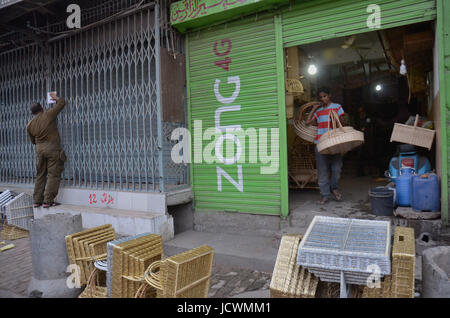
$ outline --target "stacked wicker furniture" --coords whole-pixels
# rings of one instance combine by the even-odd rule
[[[288,169],[288,176],[293,182],[290,188],[317,188],[318,175],[317,170],[315,167],[315,163],[314,144],[304,140],[297,136],[289,150]]]
[[[284,235],[281,240],[279,249],[270,285],[270,298],[312,298],[315,296],[319,280],[319,279],[305,269],[297,264],[297,256],[298,246],[303,235]]]
[[[414,286],[415,264],[415,248],[414,229],[405,227],[396,227],[394,235],[394,244],[392,252],[392,267],[391,290],[391,298],[414,298]]]
[[[157,298],[207,298],[208,296],[214,252],[210,246],[204,245],[153,263],[148,267],[145,273],[144,278],[149,287],[157,289]],[[147,287],[142,287],[135,296],[142,297],[141,295]]]
[[[107,252],[108,253],[107,262],[108,269],[107,276],[108,296],[115,298],[129,298],[134,297],[143,283],[145,272],[149,265],[156,261],[161,260],[163,256],[162,236],[157,234],[145,233],[139,235],[118,240],[108,243]],[[151,289],[147,289],[145,297],[156,297],[156,291]]]
[[[364,134],[350,126],[343,127],[336,112],[330,110],[328,118],[329,117],[328,123],[331,121],[331,125],[329,131],[323,134],[319,139],[317,145],[317,149],[320,154],[325,154],[329,155],[336,154],[343,154],[363,144],[364,142]]]
[[[106,246],[107,242],[112,241],[116,238],[115,232],[111,225],[107,224],[69,235],[65,237],[67,251],[70,264],[78,265],[80,270],[80,285],[86,285],[92,272],[94,269],[93,262],[97,260],[106,259]]]

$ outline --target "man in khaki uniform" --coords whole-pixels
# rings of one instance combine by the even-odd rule
[[[61,178],[61,174],[63,170],[66,157],[60,143],[60,138],[56,122],[57,116],[65,106],[65,99],[57,97],[55,93],[50,93],[51,98],[57,102],[55,106],[45,112],[40,104],[36,103],[31,105],[30,109],[34,117],[27,125],[27,132],[32,143],[36,145],[36,163],[37,175],[35,185],[33,198],[34,202],[34,207],[39,207],[41,204],[45,208],[56,205],[54,200],[58,192]]]

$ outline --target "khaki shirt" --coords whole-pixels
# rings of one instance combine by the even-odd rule
[[[57,116],[65,106],[65,101],[63,98],[59,98],[55,106],[47,111],[41,112],[34,116],[34,117],[27,125],[27,132],[32,143],[36,145],[36,151],[43,147],[47,148],[49,147],[57,149],[61,148],[60,143],[60,137],[57,126],[57,121],[56,123]]]

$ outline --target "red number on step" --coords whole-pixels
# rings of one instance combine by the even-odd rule
[[[96,194],[90,194],[89,197],[90,201],[89,204],[92,204],[97,203],[96,196]]]

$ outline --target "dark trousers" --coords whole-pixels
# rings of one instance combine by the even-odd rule
[[[316,164],[318,172],[318,183],[322,197],[329,197],[332,191],[338,189],[338,184],[340,177],[343,163],[341,154],[329,155],[323,155],[319,154],[317,150],[317,146],[315,146]],[[329,176],[331,168],[331,182]]]

